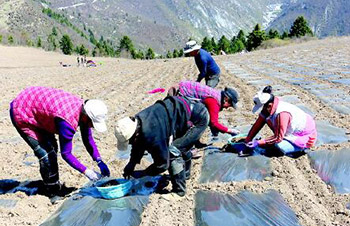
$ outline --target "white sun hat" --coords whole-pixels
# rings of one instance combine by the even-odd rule
[[[129,143],[129,139],[132,137],[136,130],[137,126],[137,120],[133,121],[130,117],[126,117],[121,119],[116,122],[115,131],[115,135],[117,139],[117,146],[118,150],[123,151],[127,150],[127,147]]]
[[[99,132],[105,132],[107,129],[106,122],[105,122],[108,110],[106,105],[105,105],[103,101],[95,99],[90,99],[92,100],[88,100],[84,105],[84,110],[88,116],[91,120],[94,128]]]
[[[192,40],[187,42],[185,47],[184,49],[184,53],[186,54],[196,50],[198,50],[202,47],[199,45],[198,45],[196,41]]]
[[[253,113],[256,113],[259,109],[263,107],[263,105],[269,101],[271,97],[271,94],[262,92],[263,91],[259,91],[253,98],[254,106],[252,110]]]

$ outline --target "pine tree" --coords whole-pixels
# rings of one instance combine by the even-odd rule
[[[261,44],[266,38],[265,33],[261,28],[259,24],[257,24],[253,30],[248,36],[247,43],[247,50],[250,51],[256,48],[261,45]]]
[[[52,33],[48,36],[47,40],[48,44],[48,49],[51,50],[55,51],[57,47],[57,43],[55,37],[56,36]]]
[[[269,29],[268,36],[269,39],[280,38],[280,36],[277,30],[271,29],[270,31]]]
[[[59,43],[60,44],[60,48],[62,52],[66,55],[70,55],[72,53],[73,49],[73,44],[70,37],[68,37],[70,36],[66,34],[64,35],[63,35]]]
[[[209,52],[215,52],[213,53],[218,54],[218,47],[214,38],[215,37],[212,37],[211,41],[212,49],[213,47],[212,51]]]
[[[152,48],[148,48],[146,55],[146,59],[154,59],[155,58],[155,54]]]
[[[173,54],[173,58],[175,58],[179,57],[179,53],[178,50],[174,49],[173,52],[172,56]]]
[[[123,36],[121,40],[120,39],[119,49],[120,53],[122,50],[125,50],[129,52],[130,52],[135,49],[134,48],[134,47],[131,39],[127,36]]]
[[[241,41],[245,46],[246,44],[246,40],[247,42],[246,37],[246,36],[243,30],[240,30],[237,36],[237,39],[240,40],[241,40]]]
[[[8,36],[8,42],[9,44],[13,44],[14,43],[14,39],[12,35]]]
[[[234,53],[240,52],[244,50],[245,48],[245,46],[241,39],[235,39],[232,44],[232,48],[231,52]]]
[[[210,39],[206,37],[204,37],[202,42],[201,44],[201,48],[207,50],[205,51],[209,52],[213,51],[213,48],[212,43]]]
[[[57,30],[54,26],[52,29],[52,33],[50,33],[54,36],[57,36],[58,34]]]
[[[289,36],[287,31],[284,31],[281,36],[281,39],[289,38],[287,37]]]
[[[184,56],[184,52],[182,48],[181,50],[180,48],[178,57],[183,57]]]
[[[41,48],[42,46],[42,42],[40,37],[39,37],[36,44],[36,47]]]
[[[172,53],[168,50],[166,56],[166,58],[173,58],[173,57]]]
[[[1,34],[0,37],[0,43],[2,43],[3,36]]]
[[[294,22],[290,30],[289,37],[301,37],[307,35],[313,36],[313,34],[306,20],[303,16],[299,16]]]
[[[230,41],[224,36],[226,35],[223,35],[218,42],[218,48],[219,52],[221,50],[225,52],[225,53],[229,53],[230,49],[229,51],[230,47]]]

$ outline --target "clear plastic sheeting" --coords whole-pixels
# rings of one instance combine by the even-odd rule
[[[130,158],[131,150],[131,146],[129,145],[127,150],[125,151],[121,151],[117,150],[116,153],[116,158],[120,160],[128,160]],[[148,162],[153,163],[153,160],[150,154],[146,152],[145,151],[145,155],[142,157],[145,158]]]
[[[330,184],[334,188],[337,193],[350,193],[350,149],[341,149],[343,150],[335,151],[323,150],[319,151],[309,152],[308,155],[312,166],[317,172],[320,177],[325,183]]]
[[[259,226],[269,226],[273,225],[278,226],[299,226],[298,220],[295,213],[293,211],[287,204],[279,193],[273,189],[263,194],[258,194],[247,191],[243,191],[234,196],[214,192],[202,191],[197,192],[195,196],[195,225],[200,226],[233,226],[231,225],[248,226],[252,225]]]
[[[316,121],[316,124],[318,136],[316,144],[317,146],[325,144],[336,144],[346,142],[349,140],[349,136],[347,136],[345,130],[341,128],[336,127],[330,124],[329,122],[325,121]]]
[[[0,202],[0,207],[5,208],[11,208],[15,207],[18,201],[17,200],[5,199],[1,199]]]
[[[33,195],[39,194],[41,190],[40,190],[43,186],[43,182],[41,181],[28,181],[20,182],[15,180],[9,179],[2,179],[4,180],[0,180],[0,194],[13,193],[15,193],[19,191],[26,193],[28,196]]]
[[[205,155],[202,166],[201,175],[199,181],[200,183],[217,182],[241,181],[246,180],[262,180],[266,177],[271,175],[270,159],[264,156],[258,155],[247,158],[242,158],[233,153],[227,153],[219,152],[218,149],[211,149],[213,148],[205,150]]]
[[[114,225],[123,226],[136,226],[140,224],[141,220],[141,215],[145,206],[148,202],[148,196],[131,196],[120,198],[121,199],[109,200],[97,199],[90,196],[84,196],[77,199],[73,197],[64,202],[60,208],[41,225],[44,226],[76,226],[80,225],[89,226],[116,226]]]

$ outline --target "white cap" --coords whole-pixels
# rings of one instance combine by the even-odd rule
[[[117,139],[117,146],[118,150],[123,151],[127,150],[127,147],[129,143],[129,139],[132,137],[136,130],[137,126],[137,120],[133,121],[130,117],[126,117],[121,119],[116,122],[115,131],[115,135]]]
[[[184,47],[184,51],[185,55],[187,53],[189,53],[193,51],[198,50],[202,47],[199,45],[198,45],[196,41],[192,40],[190,42],[189,40],[186,44],[185,49]]]
[[[108,111],[107,107],[104,103],[103,101],[95,99],[90,99],[92,100],[88,100],[84,105],[84,110],[91,120],[94,128],[99,132],[105,132],[107,129],[106,122],[105,124],[106,116]]]
[[[253,113],[255,113],[262,107],[263,107],[264,104],[268,102],[271,97],[271,94],[262,92],[263,91],[260,91],[254,96],[253,100],[255,105],[254,106],[252,110]]]

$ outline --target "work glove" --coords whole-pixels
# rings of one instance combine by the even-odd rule
[[[106,177],[109,177],[110,176],[110,172],[107,165],[101,160],[97,162],[98,166],[100,169],[102,175]]]
[[[257,147],[258,145],[258,140],[254,140],[249,142],[246,144],[247,147],[253,149]]]
[[[233,136],[235,136],[241,133],[240,132],[240,131],[236,129],[229,129],[228,132],[230,134]]]
[[[85,176],[91,181],[96,181],[100,179],[100,175],[94,171],[89,169],[86,169],[84,173]]]
[[[135,164],[131,162],[130,162],[125,166],[123,176],[125,179],[129,179],[130,177],[130,175],[131,177],[134,171],[135,165]]]

